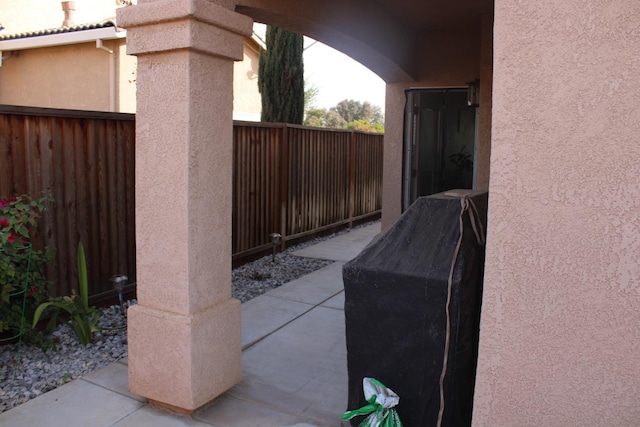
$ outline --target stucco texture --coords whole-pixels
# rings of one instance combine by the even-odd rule
[[[608,2],[495,0],[493,106],[489,217],[485,281],[474,413],[474,426],[640,426],[640,375],[640,169],[640,55],[640,3],[634,0]]]
[[[233,59],[242,59],[243,40],[251,32],[251,20],[203,0],[182,0],[122,9],[118,13],[119,22],[128,28],[128,52],[138,54],[136,137],[136,214],[137,292],[139,304],[129,318],[129,380],[132,391],[166,405],[190,412],[223,392],[241,379],[241,345],[240,304],[231,298],[231,221],[232,93]],[[166,343],[174,343],[168,351]],[[224,21],[224,27],[215,24]]]
[[[35,49],[13,52],[0,68],[0,103],[4,104],[43,107],[110,111],[110,58],[108,53],[95,47],[95,42],[69,46],[60,46],[43,49]],[[111,49],[117,49],[117,41],[105,41],[104,45]]]
[[[233,112],[234,120],[245,120],[260,121],[261,109],[262,109],[261,98],[258,87],[259,47],[252,39],[245,40],[243,55],[243,60],[234,63],[233,77]]]

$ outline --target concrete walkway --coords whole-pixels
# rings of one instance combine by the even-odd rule
[[[347,403],[347,378],[344,321],[344,296],[341,270],[344,263],[358,254],[380,231],[379,223],[338,236],[299,251],[295,255],[337,261],[332,264],[242,304],[243,328],[242,335],[244,380],[228,392],[189,417],[175,415],[147,404],[145,399],[128,392],[126,358],[29,401],[0,415],[0,426],[97,427],[149,427],[206,426],[227,427],[339,426]]]

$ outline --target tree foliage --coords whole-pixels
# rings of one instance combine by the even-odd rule
[[[384,133],[384,119],[381,108],[373,105],[367,101],[363,102],[346,99],[329,109],[316,109],[312,108],[307,110],[304,124],[309,126],[361,130],[359,131]]]
[[[379,133],[384,133],[384,125],[377,123],[373,123],[363,120],[358,120],[347,123],[347,129],[360,131],[364,132]]]
[[[305,94],[304,83],[303,52],[303,36],[277,27],[267,26],[266,35],[266,50],[261,49],[259,62],[258,85],[262,100],[262,113],[261,120],[265,122],[281,122],[299,124],[303,123]]]
[[[319,95],[319,88],[315,85],[307,86],[305,82],[304,101],[304,108],[305,114],[310,110],[315,108],[315,104]]]

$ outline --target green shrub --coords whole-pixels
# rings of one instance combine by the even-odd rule
[[[0,198],[0,337],[10,337],[17,336],[22,332],[28,339],[31,335],[31,326],[29,320],[33,315],[37,306],[48,298],[49,285],[44,273],[46,265],[51,258],[51,251],[48,247],[44,250],[32,250],[30,240],[30,230],[37,225],[38,218],[45,209],[45,202],[52,199],[50,195],[45,195],[39,199],[34,199],[26,194],[15,197],[7,198]]]

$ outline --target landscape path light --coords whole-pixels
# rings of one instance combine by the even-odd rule
[[[276,254],[277,246],[281,241],[281,234],[277,233],[271,233],[269,236],[271,239],[273,246],[272,262],[276,263],[275,262],[275,258]]]
[[[123,291],[127,281],[128,281],[128,276],[121,274],[113,276],[109,279],[113,284],[114,289],[118,292],[121,312],[126,318],[126,313],[124,309],[123,295]]]

